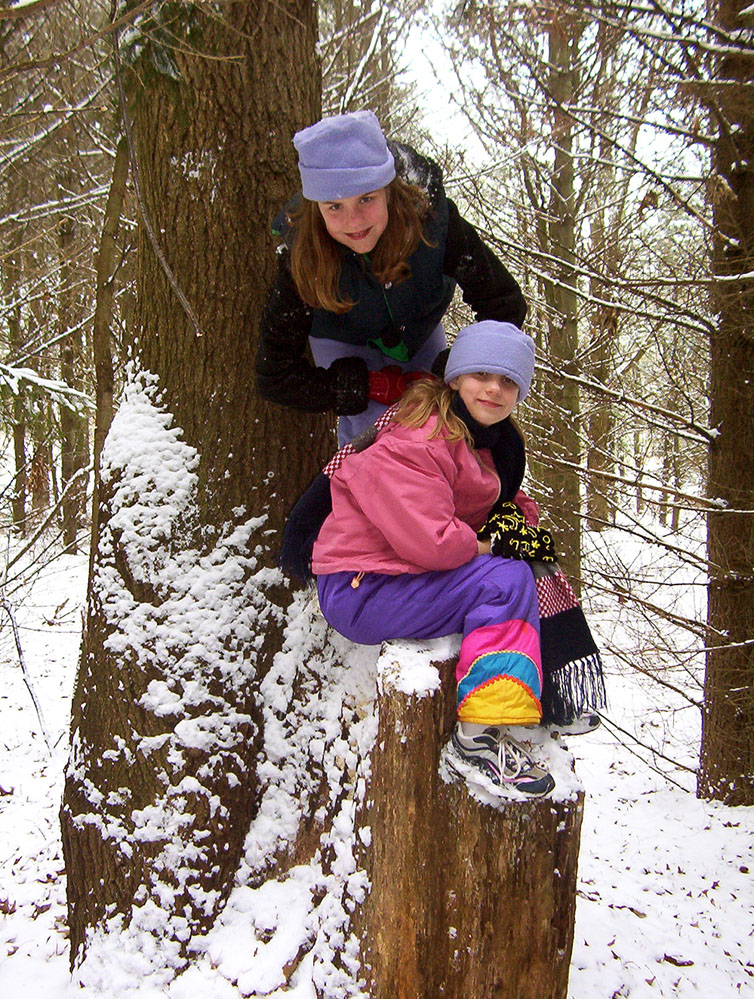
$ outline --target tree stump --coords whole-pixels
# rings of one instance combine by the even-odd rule
[[[377,739],[372,753],[371,775],[359,825],[370,827],[363,863],[372,889],[353,919],[361,943],[367,994],[379,999],[566,999],[573,935],[577,867],[584,794],[572,781],[551,797],[530,801],[500,799],[489,805],[474,797],[464,782],[445,783],[437,765],[455,721],[454,659],[436,642],[446,660],[431,662],[437,671],[435,689],[427,690],[427,670],[434,651],[427,649],[426,663],[417,667],[415,642],[386,644],[379,662]]]

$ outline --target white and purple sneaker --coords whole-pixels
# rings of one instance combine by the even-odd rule
[[[472,783],[479,783],[487,790],[500,796],[507,789],[515,789],[531,797],[540,797],[549,794],[555,786],[555,781],[549,772],[535,762],[524,747],[507,733],[504,728],[490,726],[473,735],[465,734],[461,723],[457,723],[448,746],[447,763],[460,776]]]

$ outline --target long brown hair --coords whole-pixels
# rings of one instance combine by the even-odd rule
[[[341,297],[339,289],[341,262],[337,243],[328,233],[317,203],[303,198],[301,205],[290,220],[295,236],[291,253],[291,272],[299,295],[306,304],[337,314],[345,314],[356,304],[348,298]],[[383,284],[390,282],[397,284],[410,276],[411,271],[408,260],[422,241],[427,242],[423,233],[423,223],[429,211],[429,203],[423,190],[396,177],[386,188],[388,219],[386,227],[370,257],[373,274]]]
[[[471,433],[465,423],[452,409],[452,403],[457,390],[436,378],[419,379],[412,383],[404,394],[392,421],[404,426],[418,428],[424,426],[431,416],[437,416],[437,424],[428,436],[429,439],[442,435],[449,441],[464,440],[473,449],[474,443]],[[510,415],[509,420],[525,445],[525,438],[522,429],[514,418]]]
[[[414,381],[404,394],[394,417],[394,421],[404,426],[418,428],[424,426],[431,416],[437,416],[437,424],[429,435],[429,439],[442,435],[450,441],[464,440],[473,448],[473,441],[470,433],[464,422],[455,413],[451,408],[455,392],[450,386],[435,378]]]

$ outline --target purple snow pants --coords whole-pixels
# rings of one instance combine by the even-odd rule
[[[460,632],[463,637],[456,674],[458,689],[458,719],[481,724],[529,725],[539,722],[542,675],[539,639],[539,608],[533,572],[525,562],[492,556],[479,556],[457,569],[416,574],[393,575],[366,573],[355,590],[351,585],[356,573],[342,572],[317,576],[320,606],[328,623],[352,642],[370,645],[393,639],[429,639]]]
[[[430,371],[433,363],[437,356],[447,345],[443,327],[439,324],[412,359],[406,362],[399,362],[387,356],[375,347],[369,346],[357,346],[330,339],[309,337],[309,341],[314,361],[317,366],[328,368],[335,359],[347,356],[359,357],[365,360],[369,370],[378,370],[389,365],[396,365],[405,371]],[[371,401],[362,413],[338,417],[338,436],[339,446],[349,443],[360,431],[372,425],[387,408],[384,404]]]

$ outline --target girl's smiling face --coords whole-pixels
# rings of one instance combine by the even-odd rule
[[[375,191],[335,201],[321,201],[317,203],[329,235],[338,242],[359,253],[371,253],[386,228],[388,218],[387,191],[385,187]]]
[[[457,391],[472,417],[483,426],[490,426],[510,416],[518,400],[518,386],[515,382],[503,375],[486,372],[473,372],[459,375],[450,382],[450,387]]]

